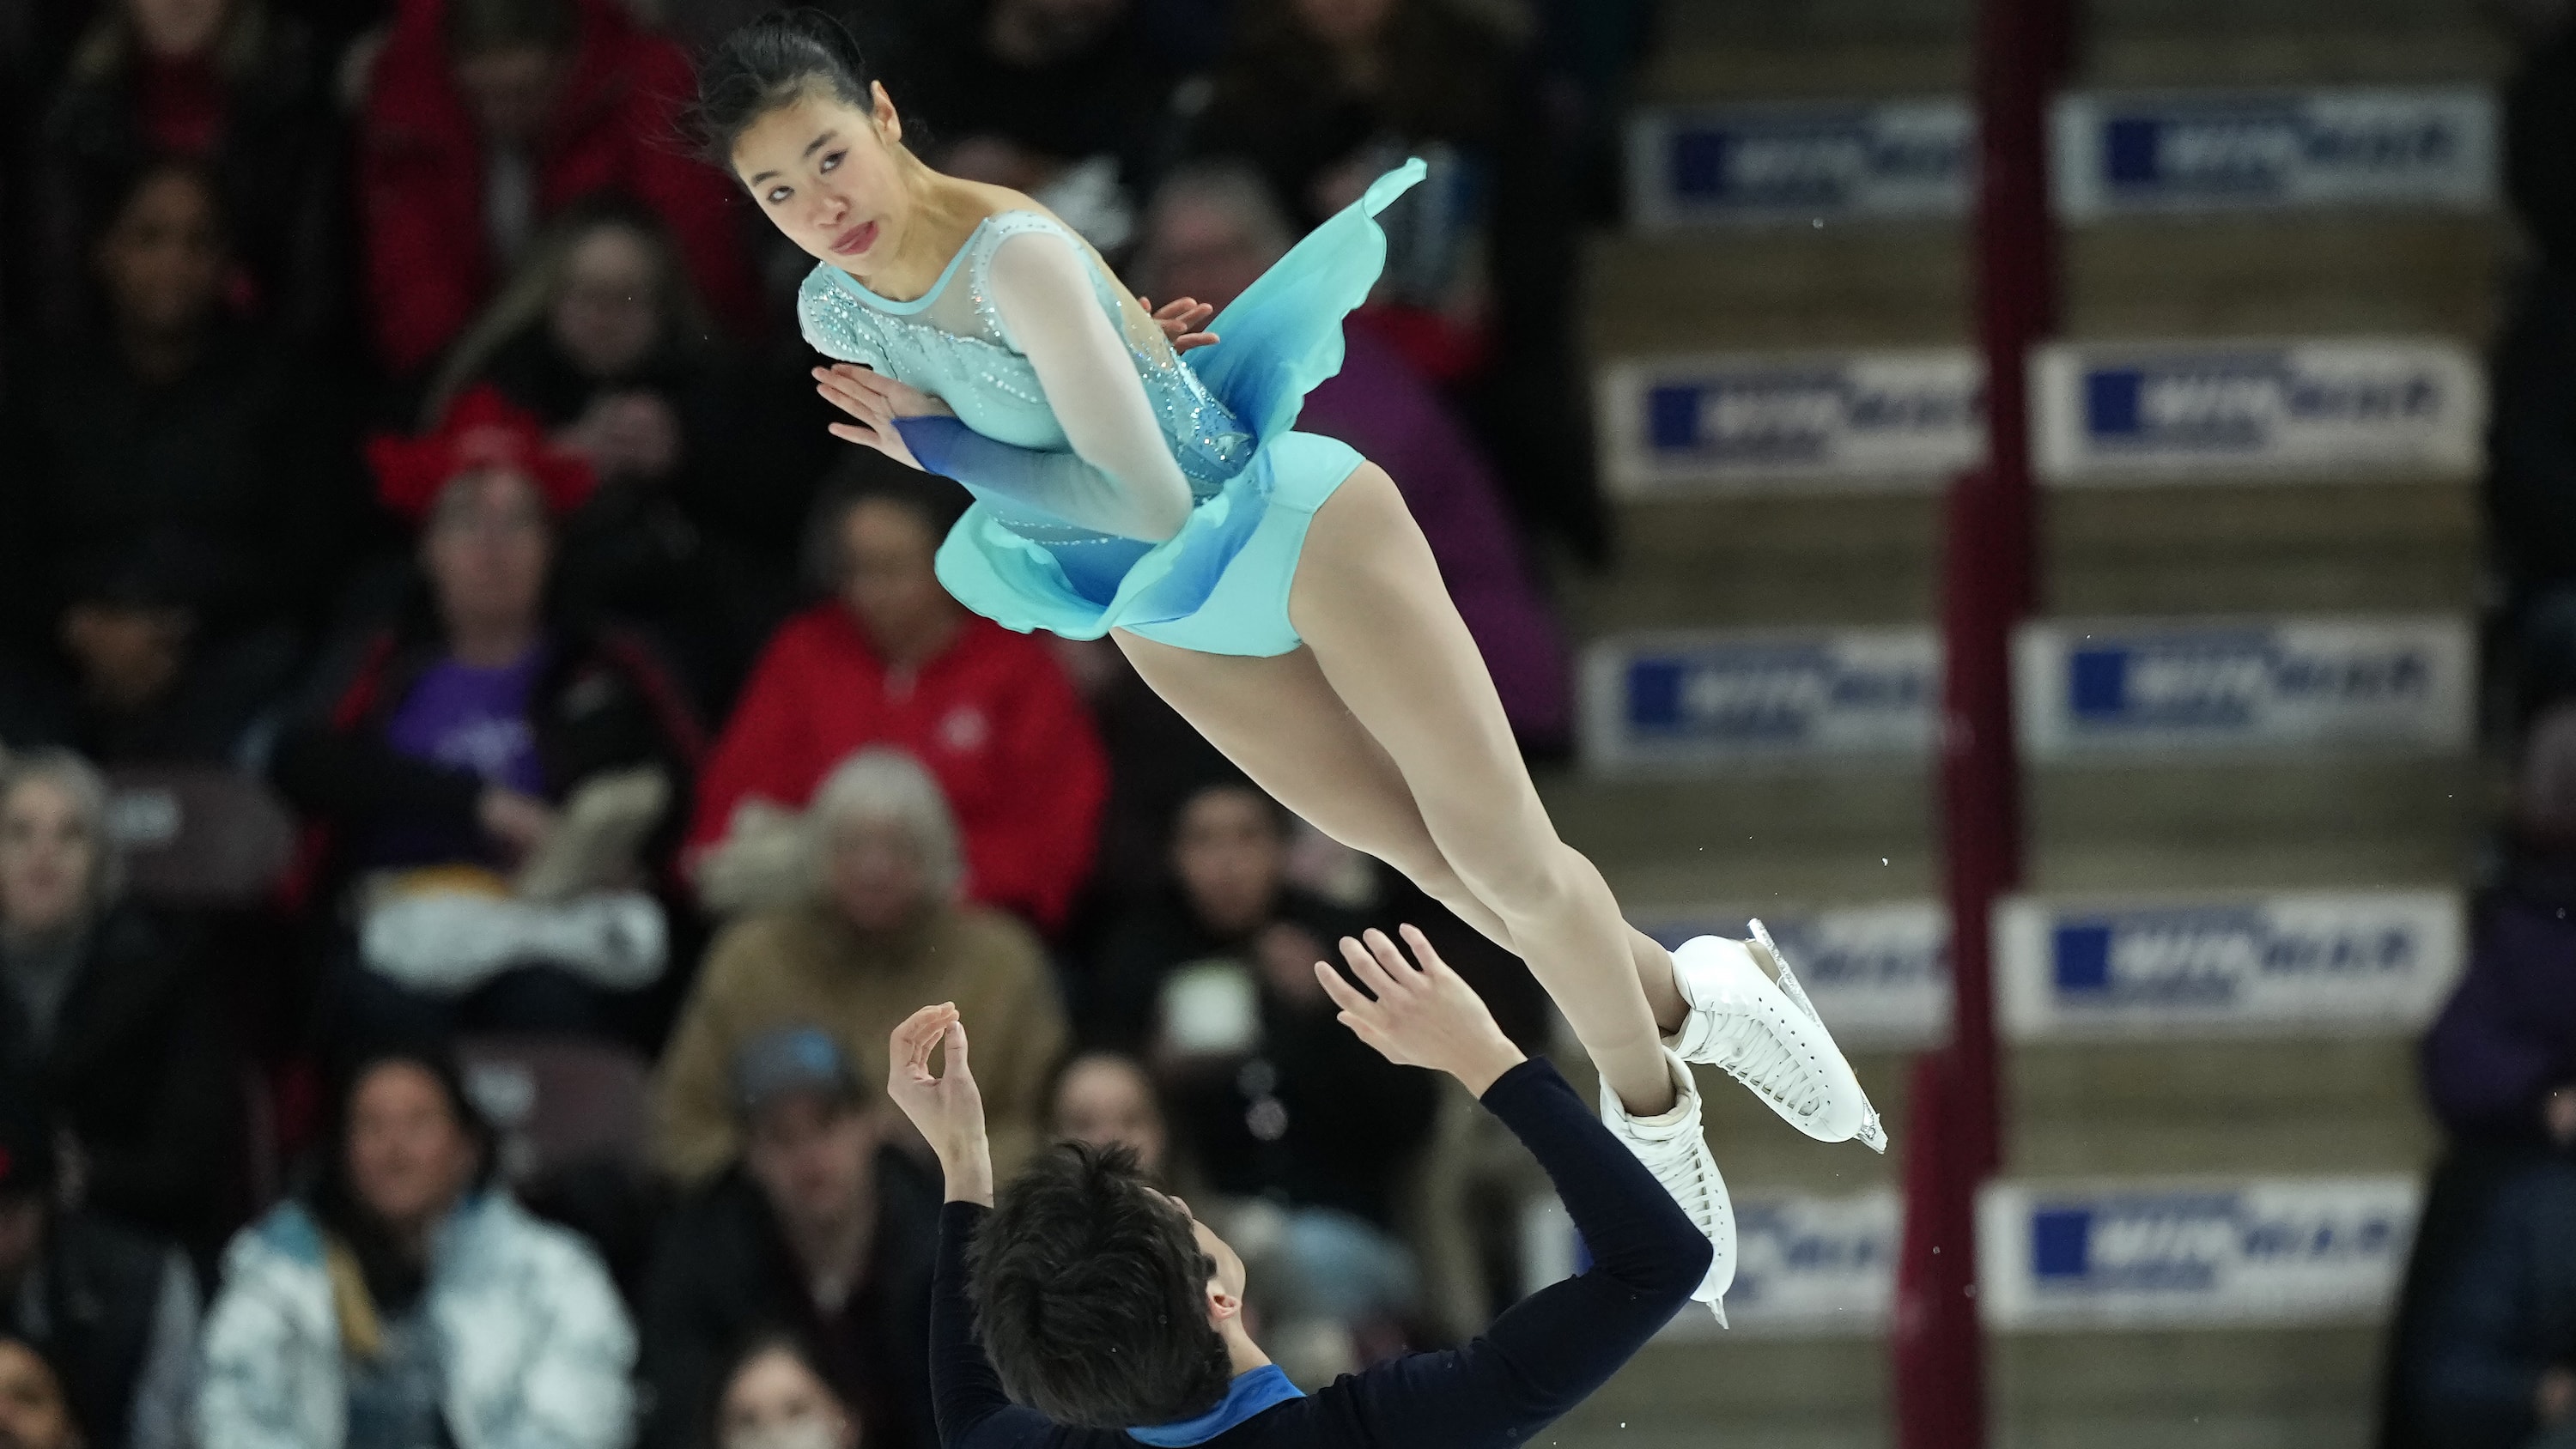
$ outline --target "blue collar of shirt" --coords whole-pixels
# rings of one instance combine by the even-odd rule
[[[1196,1418],[1159,1425],[1129,1428],[1126,1432],[1132,1438],[1156,1449],[1185,1449],[1208,1441],[1276,1405],[1303,1396],[1277,1365],[1266,1365],[1233,1378],[1227,1396],[1212,1410]]]

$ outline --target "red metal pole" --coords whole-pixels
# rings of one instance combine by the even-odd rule
[[[2010,688],[2010,636],[2034,599],[2034,490],[2030,467],[2026,366],[2029,349],[2054,325],[2055,251],[2047,188],[2047,115],[2068,39],[2068,0],[1980,0],[1976,55],[1978,170],[1972,251],[1978,340],[1986,371],[1987,462],[1956,479],[1947,500],[1942,605],[1945,666],[1939,796],[1954,1001],[1952,1041],[1916,1064],[1904,1180],[1906,1207],[1893,1344],[1896,1441],[1901,1449],[1983,1449],[1987,1441],[1983,1349],[1975,1301],[1974,1201],[1978,1185],[2000,1166],[2001,1123],[1992,994],[1990,918],[1994,900],[2020,883],[2022,868],[2020,805]]]

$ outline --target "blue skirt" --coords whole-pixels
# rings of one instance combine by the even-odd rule
[[[1342,367],[1342,320],[1368,296],[1385,262],[1386,240],[1374,217],[1425,174],[1417,159],[1379,178],[1358,201],[1311,232],[1213,321],[1220,343],[1191,351],[1183,360],[1259,441],[1254,457],[1220,491],[1199,503],[1179,534],[1157,545],[1138,544],[1113,590],[1079,588],[1051,549],[1012,530],[983,503],[969,508],[938,551],[937,576],[963,605],[1007,627],[1090,640],[1118,627],[1173,646],[1209,653],[1266,656],[1290,652],[1300,643],[1286,613],[1296,562],[1313,514],[1363,459],[1341,442],[1293,431],[1305,394]]]

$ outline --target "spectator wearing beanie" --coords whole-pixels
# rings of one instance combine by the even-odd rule
[[[884,1081],[890,1031],[925,1002],[952,1001],[977,1020],[978,1072],[997,1169],[1007,1176],[1034,1146],[1047,1076],[1066,1042],[1065,1020],[1039,943],[1024,925],[1006,914],[961,902],[958,828],[931,775],[907,755],[881,746],[861,752],[831,772],[798,830],[805,847],[781,867],[792,901],[740,919],[715,940],[661,1062],[655,1089],[656,1146],[664,1168],[686,1182],[703,1182],[723,1170],[742,1150],[730,1071],[744,1045],[780,1027],[812,1023],[830,1032],[862,1081]]]
[[[828,1031],[804,1024],[755,1037],[737,1053],[731,1076],[742,1152],[725,1173],[681,1208],[666,1230],[643,1311],[643,1376],[657,1391],[641,1442],[648,1449],[695,1449],[732,1357],[763,1332],[786,1332],[808,1348],[814,1369],[853,1416],[869,1449],[935,1449],[927,1363],[929,1280],[935,1249],[940,1188],[907,1153],[887,1140],[888,1118]]]
[[[85,240],[99,224],[97,179],[130,174],[158,155],[201,162],[237,224],[227,298],[297,344],[339,344],[350,319],[352,230],[348,215],[346,136],[328,96],[330,60],[299,21],[264,0],[111,0],[96,9],[40,124],[26,222],[35,227],[32,308],[48,332],[65,337],[98,320],[82,306]]]
[[[0,1070],[30,1077],[77,1154],[84,1204],[92,1210],[170,1236],[209,1256],[226,1230],[239,1140],[236,1085],[198,934],[119,901],[119,864],[106,832],[107,788],[98,773],[68,751],[44,750],[16,755],[0,771]]]
[[[812,575],[835,595],[792,618],[767,645],[711,754],[698,793],[689,849],[700,855],[728,838],[746,801],[799,809],[830,770],[856,749],[881,744],[905,750],[934,775],[964,836],[967,898],[1018,913],[1045,932],[1060,928],[1089,869],[1107,785],[1105,758],[1089,715],[1044,644],[968,613],[944,592],[933,571],[934,554],[965,503],[953,485],[904,468],[864,466],[829,483],[810,530]]]
[[[60,1205],[55,1144],[46,1115],[21,1079],[0,1077],[0,1402],[0,1443],[31,1449],[42,1443],[120,1445],[133,1449],[186,1449],[199,1298],[194,1273],[178,1249]],[[50,1378],[56,1409],[83,1433],[78,1438],[49,1440],[40,1432],[54,1416],[33,1412],[27,1425],[15,1421],[14,1412],[31,1407],[11,1388],[40,1388],[39,1378]],[[39,1360],[44,1376],[12,1357],[13,1350]]]
[[[622,1449],[631,1439],[633,1328],[597,1255],[573,1233],[534,1220],[492,1183],[492,1134],[463,1092],[454,1062],[440,1052],[405,1047],[361,1062],[337,1098],[320,1181],[237,1235],[225,1256],[221,1285],[207,1318],[195,1423],[199,1449],[498,1449],[541,1444],[554,1449]]]
[[[546,608],[556,519],[586,497],[594,481],[586,464],[549,446],[534,421],[486,390],[461,397],[440,431],[422,439],[379,439],[369,447],[387,507],[419,525],[422,586],[398,620],[352,628],[319,670],[299,717],[279,739],[272,774],[285,795],[324,832],[312,854],[315,888],[334,898],[355,887],[364,922],[357,954],[335,942],[333,1024],[359,1036],[405,1036],[464,1024],[548,1031],[613,1028],[611,995],[657,980],[666,956],[666,916],[649,891],[661,881],[701,743],[684,691],[639,637],[615,627],[564,622]],[[438,913],[476,898],[490,909],[448,934]]]
[[[617,0],[399,0],[388,44],[373,65],[358,141],[360,205],[376,343],[382,363],[399,375],[426,368],[469,323],[546,219],[580,198],[610,190],[630,195],[660,215],[675,236],[701,295],[724,324],[746,334],[756,321],[757,299],[736,228],[733,183],[693,157],[678,118],[695,91],[691,63],[673,43],[642,30]]]

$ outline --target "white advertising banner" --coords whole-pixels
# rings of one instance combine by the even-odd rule
[[[2495,204],[2498,125],[2493,97],[2475,88],[2325,88],[2233,92],[2077,93],[2059,99],[2052,119],[2053,187],[2058,214],[2073,220],[2147,212],[2278,210],[2313,207],[2374,206],[2483,210]]]
[[[1586,648],[1581,675],[1580,741],[1586,765],[1605,771],[1860,755],[1919,757],[1929,748],[1940,670],[1937,638],[1925,628],[1858,628],[1747,632],[1663,632],[1604,637]]]
[[[1985,1323],[2002,1330],[2287,1325],[2376,1320],[2388,1312],[2401,1277],[2420,1205],[2420,1187],[2412,1176],[2361,1176],[2055,1185],[2006,1181],[1983,1188],[1978,1205],[1979,1299]]]
[[[1641,111],[1630,120],[1627,137],[1628,189],[1637,223],[1652,230],[1692,224],[1743,225],[1958,216],[1966,210],[1975,120],[1965,99],[1950,97],[1906,100],[1742,105]]]
[[[1599,397],[1606,476],[1616,491],[1633,497],[1774,487],[1863,489],[1935,486],[1984,457],[1982,365],[1967,348],[1827,354],[1744,354],[1644,358],[1611,363],[1602,372]]]
[[[1854,1049],[1924,1049],[1946,1043],[1950,1027],[1949,932],[1946,910],[1932,901],[1904,901],[1815,908],[1773,907],[1758,912],[1821,1017],[1843,1046]],[[1698,935],[1748,938],[1747,911],[1714,907],[1703,911],[1650,909],[1630,913],[1633,924],[1669,948]]]
[[[2478,467],[2487,404],[2481,366],[2464,346],[2445,339],[2354,339],[2291,341],[2253,340],[2046,344],[2033,355],[2035,458],[2047,481],[2062,486],[2288,476],[2363,479],[2374,477],[2466,477]]]
[[[2436,1014],[2464,965],[2466,928],[2462,900],[2451,890],[2373,890],[2123,901],[2010,898],[1996,907],[1995,932],[2002,1026],[2016,1040],[2255,1033],[2266,1034],[2416,1033]]]
[[[2438,753],[2464,751],[2471,738],[2474,658],[2471,624],[2458,616],[2040,622],[2023,626],[2015,641],[2015,698],[2021,747],[2034,760],[2198,749],[2267,749],[2327,745]]]
[[[1877,1336],[1886,1333],[1892,1313],[1901,1206],[1897,1193],[1884,1189],[1845,1196],[1818,1196],[1747,1188],[1733,1195],[1738,1250],[1736,1277],[1725,1298],[1731,1331],[1791,1337]],[[1675,1339],[1712,1337],[1720,1333],[1711,1314],[1695,1308],[1677,1315],[1664,1334]]]

